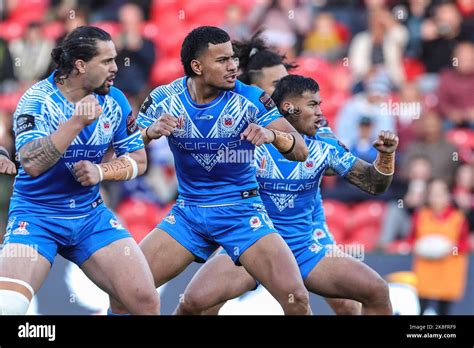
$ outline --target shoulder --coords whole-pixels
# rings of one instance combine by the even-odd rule
[[[152,91],[149,95],[150,100],[156,103],[158,103],[163,100],[173,95],[176,95],[182,93],[186,87],[185,83],[186,79],[184,76],[175,80],[169,84],[159,86],[152,90]]]
[[[256,86],[244,84],[243,82],[237,80],[235,88],[234,87],[234,92],[242,96],[249,101],[258,107],[263,105],[268,111],[275,107],[275,104],[269,95],[265,91],[260,88]]]

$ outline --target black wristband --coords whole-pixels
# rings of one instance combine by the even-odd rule
[[[281,154],[286,155],[284,154],[288,154],[292,152],[295,146],[296,142],[295,136],[293,134],[289,134],[293,137],[293,143],[289,150],[285,152],[281,152]]]
[[[6,150],[2,149],[0,149],[0,156],[2,156],[2,155],[6,157],[10,160],[10,156],[8,152]]]
[[[145,134],[148,139],[153,140],[148,134],[147,132],[149,127],[146,127],[145,130]]]

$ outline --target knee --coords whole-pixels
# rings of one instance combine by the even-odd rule
[[[376,277],[378,278],[370,284],[369,291],[367,295],[367,300],[372,303],[388,305],[390,304],[389,289],[388,285],[386,281],[380,277]]]
[[[295,286],[287,289],[287,297],[281,300],[286,301],[286,306],[280,301],[284,309],[290,307],[297,308],[296,310],[301,314],[309,312],[309,294],[307,290],[304,286]]]
[[[154,289],[149,291],[139,291],[134,297],[134,303],[137,305],[132,307],[136,308],[136,313],[131,312],[130,310],[131,314],[142,314],[149,315],[160,314],[160,302],[159,295]]]
[[[180,300],[176,314],[189,315],[199,315],[203,313],[208,308],[204,303],[202,296],[199,296],[199,294],[191,293],[185,293]]]
[[[360,315],[361,313],[361,303],[358,302],[353,300],[339,300],[339,301],[331,303],[331,306],[334,311],[337,315]]]
[[[25,315],[28,310],[30,302],[28,298],[22,294],[18,292],[12,290],[8,290],[0,289],[0,315]]]

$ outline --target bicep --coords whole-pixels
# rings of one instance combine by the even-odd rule
[[[296,132],[295,128],[284,118],[282,117],[275,120],[274,120],[266,126],[266,128],[271,129],[272,129],[287,133]]]

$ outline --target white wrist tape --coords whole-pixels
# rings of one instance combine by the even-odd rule
[[[99,173],[99,182],[102,182],[103,180],[103,173],[102,169],[99,164],[95,164],[95,165],[98,169]]]
[[[137,177],[138,173],[138,165],[136,161],[131,157],[127,155],[124,155],[120,157],[124,157],[128,159],[132,166],[132,174],[131,178],[127,179],[128,180],[132,180]]]

